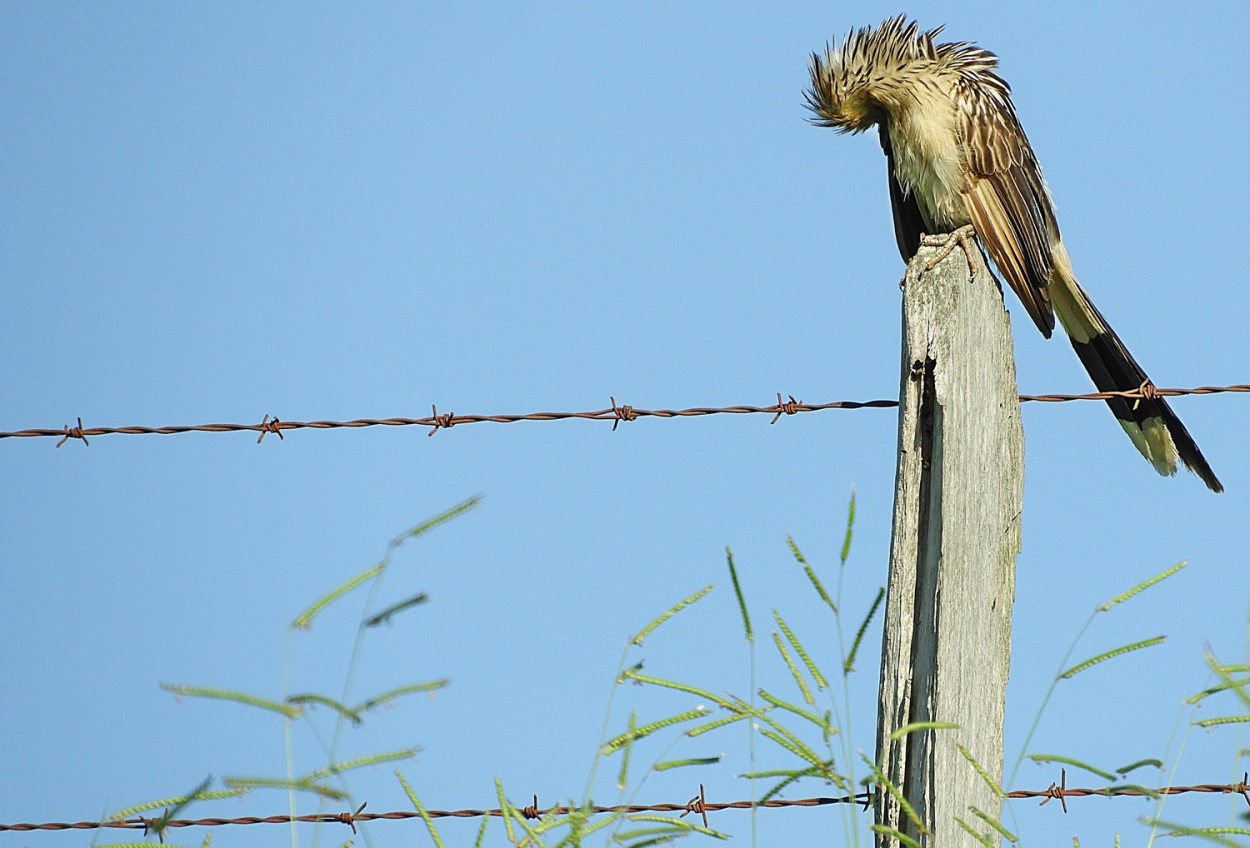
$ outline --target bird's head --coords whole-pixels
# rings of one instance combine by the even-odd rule
[[[850,31],[841,43],[829,42],[823,55],[813,52],[808,65],[812,85],[805,93],[806,104],[812,113],[811,123],[850,133],[860,132],[886,120],[888,107],[904,99],[917,69],[938,59],[938,54],[933,41],[942,28],[922,32],[917,24],[901,15],[884,22],[876,28],[866,27]]]
[[[885,119],[884,109],[871,95],[866,86],[848,86],[839,74],[841,67],[836,64],[839,55],[831,48],[823,57],[813,52],[809,65],[812,82],[811,88],[805,92],[806,104],[812,113],[809,119],[816,126],[833,128],[841,132],[861,132]]]

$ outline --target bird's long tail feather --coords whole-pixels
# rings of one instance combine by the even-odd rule
[[[1134,391],[1149,383],[1149,379],[1107,321],[1092,303],[1073,275],[1067,262],[1059,261],[1049,287],[1056,314],[1067,333],[1079,358],[1100,391]],[[1178,458],[1214,492],[1223,492],[1223,487],[1187,429],[1162,397],[1136,399],[1114,398],[1107,400],[1109,407],[1134,444],[1161,475],[1175,475]]]

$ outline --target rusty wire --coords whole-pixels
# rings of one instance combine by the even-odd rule
[[[311,814],[292,817],[284,815],[164,820],[160,817],[146,818],[142,817],[97,821],[0,824],[0,831],[22,831],[112,828],[144,830],[145,834],[156,829],[232,825],[306,823],[337,823],[349,825],[355,833],[355,823],[382,820],[404,820],[422,817],[420,812],[406,810],[381,813],[364,813],[365,804],[361,804],[354,812]],[[707,813],[731,809],[772,809],[794,807],[816,807],[834,804],[855,803],[867,809],[874,798],[871,792],[847,796],[798,799],[774,799],[758,802],[748,800],[718,803],[705,801],[704,787],[700,783],[699,794],[685,803],[665,803],[646,805],[590,806],[589,811],[594,814],[613,813],[678,812],[682,818],[689,814],[702,815],[704,828],[708,826]],[[1018,790],[1005,793],[1004,797],[1010,799],[1042,798],[1042,805],[1059,798],[1064,813],[1068,812],[1066,799],[1097,796],[1108,797],[1150,797],[1191,793],[1220,794],[1240,794],[1250,806],[1250,775],[1244,774],[1241,782],[1229,784],[1203,784],[1184,786],[1167,786],[1156,789],[1134,787],[1080,788],[1066,787],[1066,769],[1058,782],[1042,790]],[[531,820],[553,815],[563,815],[588,809],[559,805],[541,809],[536,794],[531,805],[513,808],[512,812]],[[505,810],[496,809],[426,810],[430,818],[475,818],[484,816],[503,817]]]
[[[364,418],[349,420],[286,421],[266,414],[259,424],[228,423],[163,426],[85,427],[80,416],[75,426],[66,425],[60,428],[34,428],[0,433],[0,438],[58,437],[57,448],[72,438],[89,444],[88,437],[117,434],[136,435],[250,431],[259,433],[258,444],[270,433],[282,439],[284,431],[302,429],[332,429],[383,426],[422,426],[431,428],[426,435],[433,436],[438,430],[468,423],[506,423],[576,419],[612,421],[614,431],[621,421],[632,421],[642,417],[671,418],[703,416],[717,414],[769,414],[773,425],[783,415],[835,409],[891,408],[899,406],[897,400],[839,401],[809,405],[790,396],[787,400],[778,392],[776,404],[764,406],[699,407],[682,409],[645,409],[619,404],[611,397],[611,407],[599,410],[575,412],[544,412],[493,415],[441,413],[433,406],[431,416],[420,418],[395,417],[382,419]],[[1185,388],[1158,388],[1147,382],[1135,390],[1078,394],[1018,395],[1021,402],[1035,401],[1049,403],[1120,398],[1137,400],[1188,395],[1206,395],[1231,392],[1250,393],[1250,384]]]

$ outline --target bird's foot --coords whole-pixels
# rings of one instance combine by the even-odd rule
[[[941,247],[940,251],[925,265],[925,272],[931,271],[952,252],[957,245],[963,249],[968,263],[970,278],[975,275],[977,265],[973,255],[980,252],[974,250],[976,233],[973,225],[965,225],[948,234],[930,235],[921,235],[921,245]]]

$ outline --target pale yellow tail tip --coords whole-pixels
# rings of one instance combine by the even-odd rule
[[[1159,474],[1166,476],[1176,475],[1177,467],[1177,452],[1173,441],[1161,418],[1149,418],[1140,423],[1118,419],[1121,426],[1140,452],[1154,467]]]

